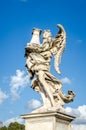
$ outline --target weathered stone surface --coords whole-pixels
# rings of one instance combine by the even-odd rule
[[[25,119],[25,130],[71,130],[71,122],[75,117],[69,115],[54,111],[52,113],[52,111],[50,112],[41,113],[27,114],[21,115],[21,117]]]
[[[52,56],[54,56],[54,66],[57,73],[60,74],[59,65],[61,60],[62,54],[65,48],[66,40],[66,33],[62,25],[58,24],[59,32],[57,33],[55,38],[53,38],[50,30],[44,30],[43,34],[42,32],[42,37],[43,41],[41,45],[40,42],[40,38],[41,30],[36,28],[34,29],[33,30],[32,34],[32,38],[30,42],[31,43],[28,43],[25,49],[26,65],[28,73],[32,81],[31,88],[40,93],[43,101],[43,107],[37,110],[36,111],[36,112],[40,112],[52,110],[57,110],[61,112],[65,111],[62,108],[65,102],[66,103],[73,101],[73,99],[75,95],[70,89],[68,92],[68,96],[65,95],[62,91],[62,82],[51,74],[50,71],[50,65]]]

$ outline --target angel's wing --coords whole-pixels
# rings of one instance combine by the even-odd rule
[[[58,25],[59,30],[58,34],[56,36],[54,41],[54,45],[55,45],[57,49],[56,50],[54,54],[53,52],[54,56],[54,65],[55,69],[59,75],[61,73],[59,69],[59,65],[61,61],[62,54],[65,48],[66,42],[66,33],[62,25],[58,24],[57,27]]]

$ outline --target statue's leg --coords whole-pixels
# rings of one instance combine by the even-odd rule
[[[50,85],[46,82],[45,78],[45,74],[44,71],[39,71],[38,73],[38,77],[40,82],[42,85],[45,92],[45,96],[46,94],[49,99],[51,103],[51,106],[55,106],[55,102],[51,91],[50,90]]]
[[[43,102],[43,106],[45,109],[51,107],[51,103],[49,99],[47,97],[44,92],[40,92]]]
[[[49,107],[50,103],[50,101],[47,97],[43,88],[41,84],[40,86],[40,83],[38,79],[39,78],[34,78],[32,81],[31,87],[36,91],[39,93],[40,93],[41,96],[43,101],[43,105],[45,108]]]

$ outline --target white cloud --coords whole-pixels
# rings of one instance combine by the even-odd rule
[[[76,124],[72,125],[71,129],[72,127],[72,130],[86,130],[86,124],[84,125],[79,125]]]
[[[71,80],[69,78],[65,77],[61,79],[62,83],[65,84],[71,84]]]
[[[9,126],[10,123],[17,122],[21,124],[25,121],[21,118],[19,117],[15,117],[17,118],[11,118],[7,120],[4,122],[3,123],[4,126]]]
[[[16,74],[12,76],[11,77],[10,85],[11,89],[12,100],[15,100],[19,98],[19,94],[21,93],[22,89],[26,87],[27,84],[29,84],[29,76],[25,74],[25,72],[20,70],[16,70]]]
[[[72,114],[72,115],[76,116],[76,118],[74,122],[74,123],[79,124],[86,124],[86,105],[82,105],[84,106],[80,106],[77,108],[76,109],[68,107],[65,109],[68,114]]]
[[[86,128],[86,105],[82,105],[84,106],[79,106],[78,108],[74,108],[68,107],[65,109],[67,113],[76,117],[76,118],[73,122],[72,126],[72,130],[85,130]]]
[[[29,101],[26,107],[28,109],[32,110],[37,108],[41,106],[41,102],[35,99],[33,99]]]
[[[0,104],[9,97],[8,96],[8,95],[0,89]]]

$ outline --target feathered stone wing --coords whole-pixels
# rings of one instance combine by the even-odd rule
[[[59,30],[58,34],[56,36],[54,42],[53,40],[54,48],[56,48],[54,47],[58,48],[53,50],[54,58],[54,66],[57,73],[60,74],[61,73],[59,69],[59,65],[61,61],[62,54],[65,48],[66,42],[66,33],[62,25],[58,24],[57,27],[58,25]],[[54,50],[55,50],[55,51],[54,52]]]

